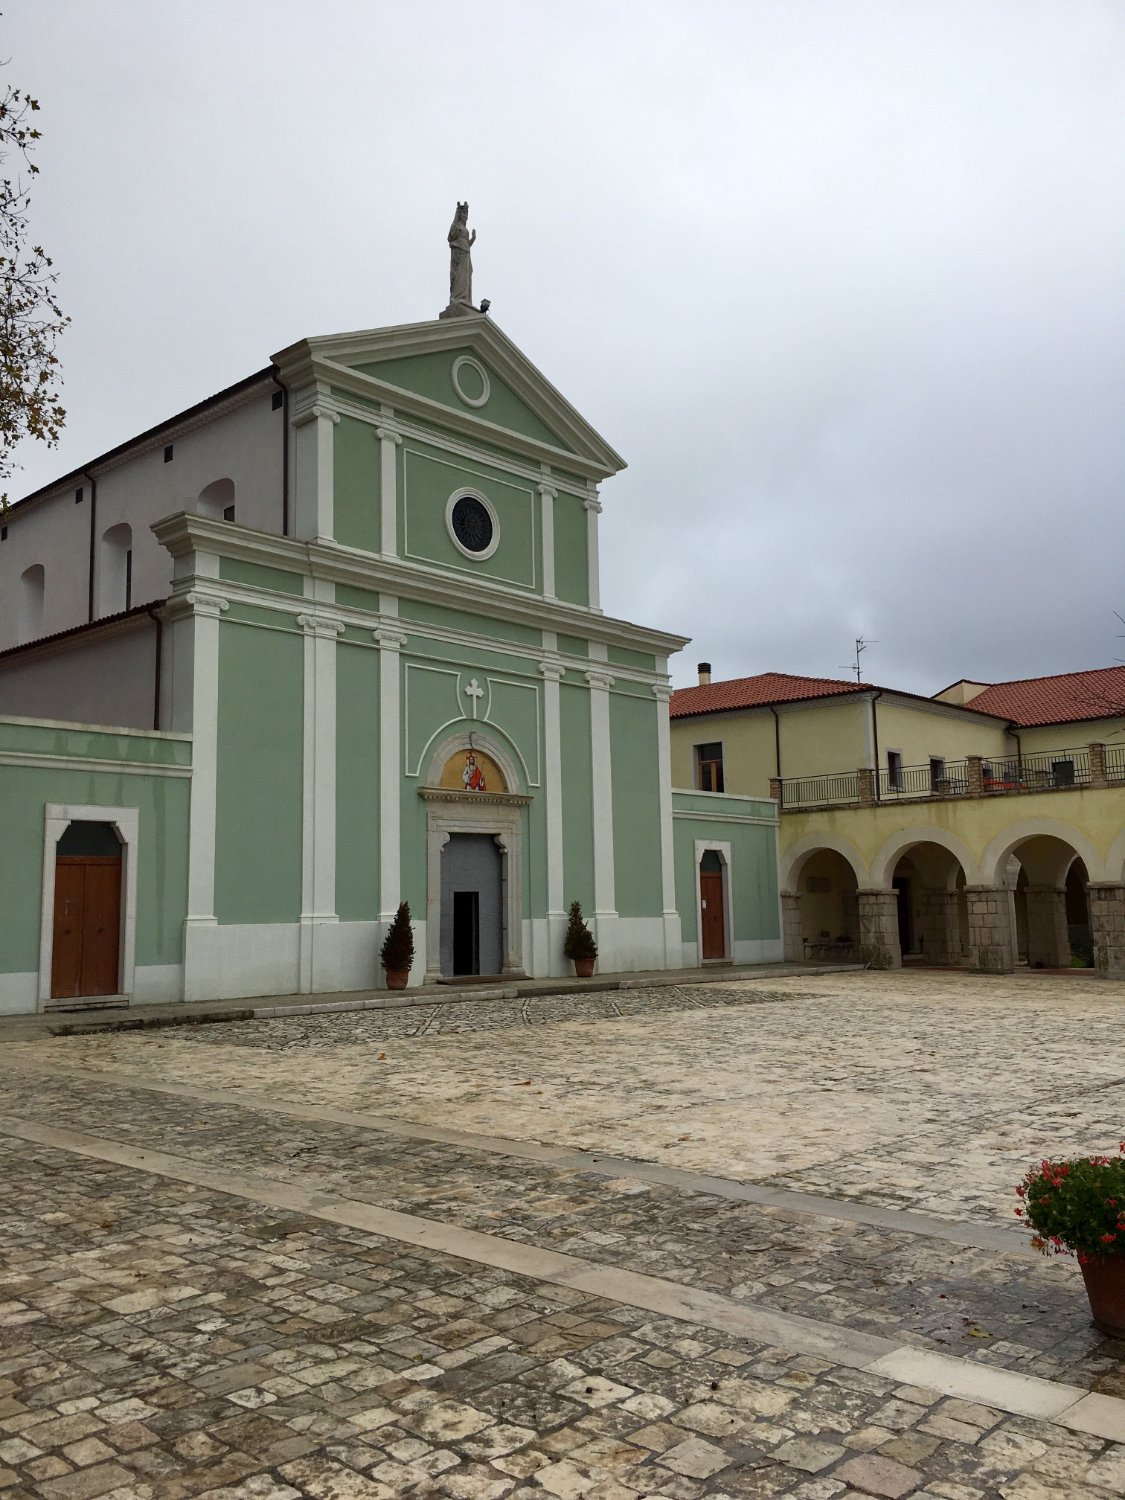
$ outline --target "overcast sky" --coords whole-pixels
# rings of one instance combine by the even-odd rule
[[[680,685],[709,657],[719,677],[773,670],[843,677],[857,633],[875,641],[863,660],[870,681],[930,693],[962,675],[991,680],[1109,664],[1125,655],[1115,609],[1125,610],[1125,4],[1120,0],[630,0],[445,3],[441,0],[196,0],[6,0],[0,32],[7,81],[35,92],[43,108],[32,226],[60,270],[60,296],[74,323],[61,344],[68,423],[58,451],[25,446],[14,498],[263,365],[295,338],[434,317],[448,298],[446,230],[457,198],[470,199],[476,295],[492,298],[492,317],[630,463],[603,488],[603,603],[607,611],[695,638],[675,664]]]

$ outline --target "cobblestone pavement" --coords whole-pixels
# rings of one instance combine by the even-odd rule
[[[1121,987],[1038,980],[981,982],[924,975],[843,975],[716,988],[456,1005],[443,1012],[365,1013],[10,1045],[0,1066],[0,1112],[46,1129],[81,1131],[131,1153],[158,1151],[215,1172],[228,1165],[282,1189],[314,1183],[325,1210],[288,1211],[109,1159],[0,1134],[4,1194],[0,1237],[0,1496],[54,1500],[174,1500],[197,1493],[225,1500],[372,1500],[392,1496],[694,1500],[694,1496],[926,1497],[930,1500],[1102,1500],[1125,1493],[1125,1425],[1118,1443],[786,1349],[574,1289],[325,1220],[337,1198],[372,1203],[442,1225],[718,1293],[734,1307],[764,1308],[1122,1396],[1125,1351],[1091,1330],[1074,1268],[910,1232],[846,1219],[847,1203],[874,1202],[1008,1227],[1012,1184],[1029,1158],[1119,1139]],[[352,1121],[294,1117],[252,1102],[249,1096],[578,1146],[837,1197],[843,1218],[732,1200],[672,1183],[561,1167],[482,1144],[438,1144]]]

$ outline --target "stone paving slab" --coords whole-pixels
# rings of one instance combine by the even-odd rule
[[[501,1158],[320,1120],[281,1121],[267,1110],[173,1098],[99,1079],[27,1081],[0,1076],[0,1113],[161,1147],[183,1159],[221,1169],[236,1164],[279,1182],[305,1183],[311,1170],[322,1190],[461,1228],[660,1277],[744,1303],[864,1333],[904,1339],[995,1365],[1125,1396],[1125,1351],[1092,1327],[1076,1266],[1035,1256],[1002,1254],[857,1224],[570,1169],[554,1169],[513,1156]]]
[[[387,1011],[7,1046],[0,1078],[12,1113],[121,1140],[124,1166],[29,1143],[0,1142],[6,1195],[0,1240],[0,1496],[90,1497],[447,1495],[645,1497],[919,1495],[931,1500],[1057,1500],[1125,1493],[1125,1447],[1118,1438],[1121,1353],[1090,1330],[1072,1267],[689,1190],[681,1181],[643,1181],[367,1128],[361,1120],[285,1117],[237,1093],[617,1153],[857,1201],[1007,1225],[1011,1187],[1030,1158],[1117,1140],[1122,986],[902,974],[785,979],[614,995],[546,997],[413,1009],[405,1032]],[[919,1364],[874,1374],[599,1298],[592,1289],[639,1289],[655,1276],[697,1303],[778,1310],[900,1343]],[[309,1205],[343,1192],[378,1214],[426,1215],[450,1240],[471,1235],[591,1266],[588,1287],[552,1285],[278,1207],[310,1182]],[[941,1347],[994,1393],[1027,1371],[1087,1386],[1090,1434],[945,1394]],[[232,1165],[278,1187],[273,1208],[216,1192],[202,1180]],[[135,1168],[156,1150],[198,1163],[202,1186],[171,1182]],[[131,1449],[115,1428],[156,1427],[159,1412],[172,1424]],[[236,1097],[190,1097],[201,1080]],[[164,1080],[190,1091],[168,1097],[143,1086]],[[449,1329],[469,1323],[471,1343],[451,1345]],[[1075,1398],[1052,1386],[1055,1407]]]
[[[527,1500],[587,1495],[605,1500],[786,1495],[817,1500],[863,1494],[958,1500],[1104,1500],[1120,1492],[1125,1446],[878,1376],[722,1335],[706,1337],[676,1321],[365,1234],[106,1164],[96,1166],[51,1148],[0,1141],[7,1201],[0,1324],[0,1480],[9,1496],[175,1500],[188,1496],[339,1499],[408,1496]]]
[[[1125,1057],[1121,1044],[1125,983],[1018,977],[992,979],[900,972],[852,973],[595,996],[567,995],[390,1013],[366,1013],[223,1025],[156,1034],[10,1043],[6,1053],[49,1058],[58,1047],[70,1066],[125,1069],[133,1076],[191,1082],[203,1070],[216,1087],[270,1089],[288,1099],[646,1159],[714,1175],[966,1219],[1012,1223],[1013,1187],[1029,1163],[1045,1154],[1115,1150],[1125,1118]]]

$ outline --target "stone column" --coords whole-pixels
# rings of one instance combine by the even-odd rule
[[[799,892],[781,892],[782,933],[783,939],[783,955],[786,962],[802,962],[804,958],[804,945],[801,916],[801,898]]]
[[[561,731],[560,683],[566,669],[556,660],[546,659],[539,663],[539,672],[543,679],[544,765],[546,801],[547,929],[548,950],[545,956],[546,967],[542,972],[561,975],[567,972],[568,964],[561,953],[567,919],[564,886],[564,831],[562,802],[563,766]],[[537,961],[534,972],[538,975],[541,971]]]
[[[191,686],[192,778],[188,838],[188,902],[184,926],[183,995],[185,1001],[215,997],[221,967],[216,951],[217,927],[215,908],[216,807],[218,759],[219,634],[221,614],[229,608],[227,599],[204,588],[193,590],[170,601],[169,612],[186,607],[191,611]],[[217,574],[217,560],[199,558],[196,562],[201,574],[205,566]],[[177,722],[176,730],[187,727]]]
[[[1065,891],[1044,885],[1029,885],[1025,892],[1028,945],[1028,965],[1032,968],[1064,968],[1069,966],[1071,954],[1067,924]]]
[[[541,518],[543,592],[546,598],[552,599],[556,597],[555,561],[554,506],[558,491],[546,478],[537,486],[541,507]]]
[[[341,419],[323,393],[306,392],[298,399],[291,420],[294,437],[293,494],[292,519],[294,537],[301,540],[332,539],[334,532],[333,507],[334,427]]]
[[[898,926],[898,908],[897,897],[894,891],[859,889],[857,893],[859,959],[872,969],[900,968],[902,962]]]
[[[331,992],[340,988],[340,960],[338,919],[335,908],[336,840],[336,641],[344,626],[327,614],[306,613],[297,616],[297,623],[305,631],[304,672],[302,899],[299,934],[299,993]]]
[[[867,767],[857,769],[857,778],[858,799],[861,806],[873,806],[876,801],[876,772]]]
[[[970,968],[985,973],[1012,973],[1015,967],[1015,939],[1012,920],[1010,894],[1007,887],[966,887]]]
[[[403,631],[390,622],[372,632],[380,654],[380,819],[379,823],[380,891],[379,921],[385,927],[392,921],[402,898],[400,855],[401,741],[401,696],[400,677],[401,649],[407,638]],[[388,602],[385,597],[381,601],[385,610]]]
[[[1125,979],[1125,884],[1091,884],[1089,888],[1095,971],[1100,978]]]
[[[961,951],[957,891],[923,889],[919,894],[919,935],[922,941],[922,952],[926,962],[938,965],[958,965],[961,960]]]
[[[597,669],[586,672],[586,678],[590,691],[591,742],[593,774],[593,843],[596,934],[600,950],[599,962],[606,972],[611,972],[615,963],[614,940],[617,913],[615,903],[615,862],[613,816],[613,788],[610,725],[610,689],[616,680],[607,671]]]
[[[375,429],[375,434],[380,444],[380,545],[382,554],[391,558],[397,554],[397,464],[396,451],[403,441],[401,435],[387,420],[391,413],[389,408],[382,408],[383,423]]]
[[[782,780],[777,777],[769,777],[769,797],[778,804],[779,812],[783,807],[783,789]]]
[[[657,701],[657,730],[661,851],[661,874],[664,963],[666,968],[679,968],[683,962],[681,922],[676,900],[669,704],[673,691],[670,685],[661,683],[652,685],[652,691]],[[730,935],[731,953],[735,952],[733,931]]]
[[[600,612],[600,577],[598,520],[603,508],[597,494],[596,487],[591,484],[589,496],[583,503],[587,516],[587,547],[589,608]]]

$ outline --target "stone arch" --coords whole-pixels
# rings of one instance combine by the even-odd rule
[[[224,477],[211,482],[199,494],[195,505],[199,513],[217,520],[234,519],[234,509],[236,501],[236,491],[234,483],[230,478]],[[226,513],[229,510],[233,513],[228,517]]]
[[[930,844],[946,850],[961,867],[967,884],[977,883],[978,873],[977,862],[970,847],[958,836],[936,826],[917,826],[896,833],[886,840],[871,862],[872,886],[881,889],[890,889],[895,869],[902,857],[919,844]],[[956,877],[956,871],[952,871],[951,886]]]
[[[464,728],[446,735],[436,743],[431,742],[421,758],[427,767],[422,780],[425,787],[437,787],[443,770],[450,758],[459,752],[478,750],[489,756],[498,766],[506,784],[506,793],[518,793],[527,790],[527,776],[520,774],[518,749],[504,738],[500,738],[502,732],[490,725],[487,730],[477,729],[475,721],[467,721]]]
[[[780,883],[783,891],[795,892],[803,867],[810,857],[824,850],[829,850],[839,855],[850,865],[859,888],[866,888],[870,883],[867,865],[856,846],[848,840],[831,834],[812,834],[801,838],[782,854],[780,868]]]
[[[1053,840],[1069,849],[1070,855],[1063,864],[1063,854],[1059,854],[1060,871],[1054,881],[1060,888],[1065,882],[1066,870],[1075,854],[1081,856],[1090,881],[1097,884],[1106,880],[1106,863],[1089,837],[1072,826],[1055,819],[1038,817],[1020,820],[1008,826],[990,842],[980,861],[982,883],[1001,887],[1007,884],[1008,860],[1033,839]],[[1045,877],[1040,884],[1055,873],[1048,859],[1037,872]]]
[[[20,578],[17,633],[20,645],[35,639],[43,633],[45,594],[45,570],[42,564],[34,564],[23,571]]]

